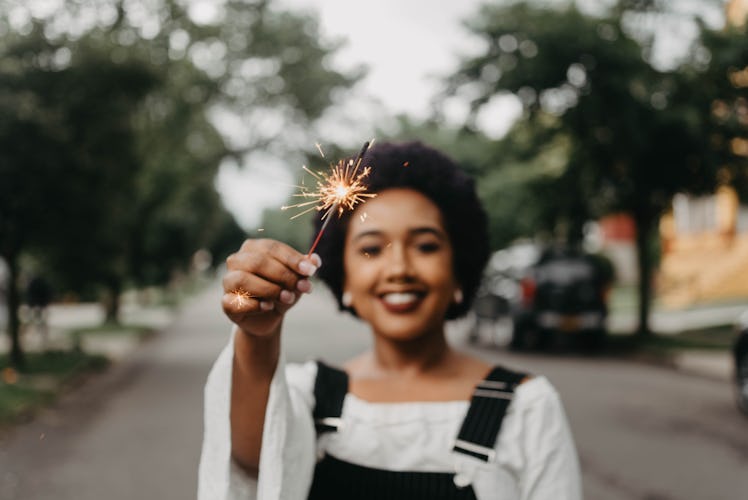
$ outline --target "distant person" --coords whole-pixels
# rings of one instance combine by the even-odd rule
[[[211,371],[205,391],[205,430],[199,477],[198,499],[467,499],[580,500],[581,482],[576,450],[559,395],[546,378],[498,366],[454,350],[445,339],[445,321],[465,315],[469,309],[488,257],[487,219],[470,178],[442,153],[419,143],[374,145],[364,156],[363,165],[372,167],[367,189],[378,196],[331,220],[312,258],[276,240],[248,240],[227,261],[222,308],[235,325],[232,338]],[[286,364],[280,351],[283,316],[311,286],[309,278],[317,272],[336,297],[339,306],[370,325],[374,347],[337,368],[318,362]],[[316,219],[317,232],[323,221]]]
[[[48,307],[52,301],[53,295],[52,288],[46,279],[41,276],[35,276],[29,281],[26,292],[26,302],[30,311],[30,323],[39,335],[42,341],[42,345],[46,345],[48,341]]]

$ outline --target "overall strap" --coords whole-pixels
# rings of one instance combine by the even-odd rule
[[[344,398],[348,391],[348,376],[344,371],[331,367],[320,361],[317,361],[317,374],[314,389],[315,404],[313,415],[316,429],[318,434],[337,431],[339,427]]]
[[[469,408],[454,445],[453,451],[472,456],[488,462],[494,459],[495,452],[494,447],[507,409],[513,397],[515,389],[527,374],[510,371],[500,367],[495,367],[484,380],[479,383],[474,391]]]

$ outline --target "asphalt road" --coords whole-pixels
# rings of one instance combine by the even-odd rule
[[[104,375],[90,381],[37,420],[0,439],[0,500],[194,499],[202,423],[202,386],[211,363],[227,339],[229,325],[220,313],[217,288],[210,289],[188,304],[173,325]],[[748,498],[748,421],[736,414],[730,389],[724,382],[688,375],[663,368],[613,359],[517,355],[490,348],[470,348],[473,352],[494,362],[547,376],[562,394],[583,464],[585,498],[608,500],[711,500]],[[283,347],[290,361],[321,357],[336,364],[369,345],[365,327],[354,319],[337,316],[325,291],[320,288],[289,313]],[[462,343],[461,325],[454,325],[449,335],[455,343]]]
[[[210,366],[228,337],[230,323],[221,316],[217,288],[211,288],[190,302],[172,324],[153,339],[142,345],[125,360],[64,398],[55,408],[45,412],[35,421],[0,439],[0,499],[47,500],[80,500],[187,499],[195,497],[196,477],[202,430],[202,388]]]

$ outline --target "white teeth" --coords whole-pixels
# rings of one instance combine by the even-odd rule
[[[396,305],[400,305],[410,303],[418,300],[418,295],[414,293],[388,293],[382,297],[385,302],[389,304]]]

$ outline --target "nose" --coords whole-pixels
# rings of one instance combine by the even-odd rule
[[[411,262],[407,250],[403,244],[393,242],[388,245],[389,255],[386,272],[387,279],[391,281],[409,281],[413,276]]]

